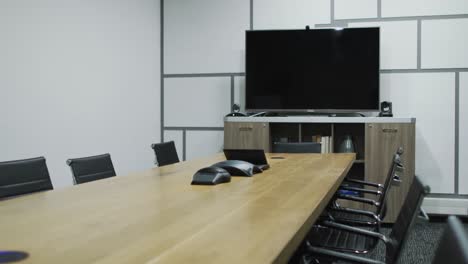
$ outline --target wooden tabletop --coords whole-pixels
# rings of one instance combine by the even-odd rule
[[[0,250],[19,250],[28,252],[31,256],[24,262],[35,263],[259,263],[282,263],[286,262],[330,199],[349,170],[355,158],[354,154],[267,154],[271,168],[253,177],[233,177],[231,182],[214,186],[190,186],[192,175],[200,168],[225,159],[221,154],[209,158],[180,163],[126,176],[111,178],[62,189],[34,194],[0,202]],[[272,156],[285,158],[272,160]]]

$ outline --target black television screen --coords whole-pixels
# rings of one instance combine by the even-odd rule
[[[347,28],[343,29],[284,30],[255,30],[246,32],[246,110],[251,111],[291,111],[306,110],[319,112],[362,111],[377,111],[379,107],[379,28]]]

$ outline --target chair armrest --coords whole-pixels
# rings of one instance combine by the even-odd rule
[[[384,235],[380,233],[375,232],[359,228],[346,225],[337,223],[330,221],[324,221],[321,223],[323,226],[332,227],[330,228],[340,229],[349,232],[355,233],[357,234],[375,238],[381,240],[386,244],[392,243],[392,240]]]
[[[370,182],[358,180],[346,178],[345,177],[344,182],[348,182],[358,184],[370,186],[372,186],[374,187],[383,189],[385,187],[381,184]]]
[[[380,222],[382,221],[379,216],[378,216],[373,212],[364,210],[349,208],[342,207],[338,208],[332,207],[333,208],[329,208],[326,210],[332,211],[343,212],[353,214],[364,215],[374,219],[375,221]]]
[[[340,186],[340,189],[345,190],[353,191],[363,193],[378,195],[382,195],[382,191],[378,190],[372,190],[360,188],[348,186]]]
[[[375,264],[384,264],[384,262],[379,261],[362,257],[355,255],[348,254],[331,250],[326,249],[312,246],[309,244],[307,244],[307,251],[315,255],[320,255],[325,256],[328,258],[338,259],[353,263]]]
[[[352,226],[359,227],[375,228],[380,229],[379,222],[375,221],[367,221],[367,222],[363,220],[355,220],[344,218],[346,219],[340,218],[329,217],[329,220],[339,223]],[[377,232],[379,231],[377,230],[376,230]]]
[[[380,206],[380,203],[374,200],[368,198],[358,197],[350,195],[343,195],[338,193],[337,195],[336,193],[336,198],[339,199],[349,200],[353,201],[360,202],[372,205],[377,207]]]

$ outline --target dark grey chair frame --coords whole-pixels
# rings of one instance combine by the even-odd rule
[[[39,157],[35,158],[10,161],[0,162],[0,199],[5,198],[42,191],[51,190],[53,189],[53,187],[46,163],[46,159],[43,157]]]
[[[111,158],[110,154],[106,153],[106,154],[99,155],[80,158],[69,159],[65,162],[70,166],[73,176],[74,182],[76,184],[80,184],[98,180],[116,176],[116,174]]]

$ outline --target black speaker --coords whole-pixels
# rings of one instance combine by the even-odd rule
[[[384,102],[381,102],[380,112],[379,116],[382,117],[393,117],[392,108],[392,103],[387,101],[382,101]]]

